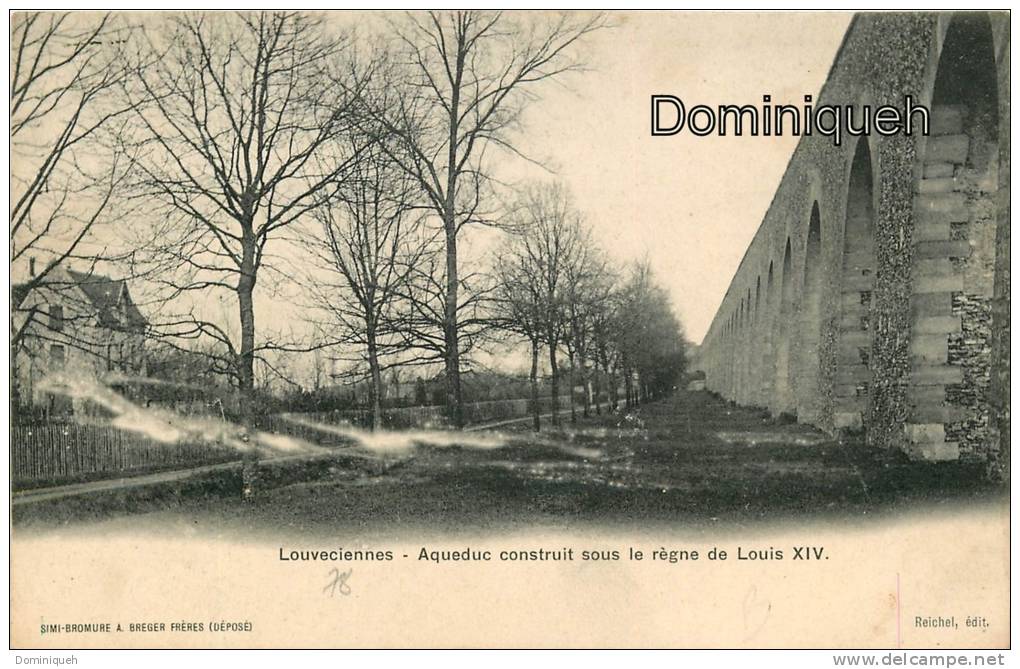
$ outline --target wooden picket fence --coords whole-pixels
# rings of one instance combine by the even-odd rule
[[[11,431],[11,464],[12,484],[17,489],[43,483],[59,483],[87,478],[107,478],[111,475],[122,475],[227,461],[238,457],[235,450],[222,446],[181,442],[169,444],[151,440],[137,434],[102,425],[84,424],[67,422],[44,425],[14,425]]]
[[[433,428],[441,428],[447,425],[446,407],[441,405],[425,405],[382,409],[383,427],[388,429]],[[464,416],[466,424],[473,425],[525,417],[530,413],[531,401],[527,399],[509,399],[474,402],[464,404]],[[371,410],[359,408],[326,412],[305,412],[297,415],[319,422],[330,424],[348,424],[365,427],[371,424]],[[545,413],[551,409],[552,401],[550,397],[544,397],[539,400],[540,412]],[[564,409],[569,407],[569,396],[561,396],[558,407]]]
[[[186,442],[161,443],[132,432],[105,425],[69,422],[55,422],[46,424],[16,425],[11,428],[11,477],[14,490],[84,480],[127,476],[156,471],[230,461],[238,457],[237,451],[224,446]],[[447,424],[444,406],[421,406],[385,409],[384,426],[390,429],[441,427]],[[470,425],[528,416],[530,401],[521,399],[469,403],[465,405],[465,419]],[[320,431],[288,420],[282,416],[267,415],[256,419],[256,427],[261,430],[288,435],[326,446],[342,446]],[[358,409],[334,412],[306,413],[297,415],[322,423],[369,425],[370,411]],[[551,408],[551,398],[542,398],[541,411]],[[568,397],[560,398],[560,409],[568,406]]]

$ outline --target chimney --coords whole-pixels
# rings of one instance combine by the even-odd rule
[[[36,261],[35,257],[29,257],[29,267],[30,277],[35,277],[36,273],[35,265]]]

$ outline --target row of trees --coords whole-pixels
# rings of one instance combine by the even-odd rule
[[[593,399],[596,413],[600,413],[604,385],[611,408],[616,408],[621,380],[624,384],[626,405],[669,391],[684,370],[684,342],[681,325],[673,313],[666,293],[654,283],[649,265],[642,261],[622,270],[615,268],[595,242],[580,213],[575,210],[568,194],[561,184],[534,185],[525,189],[516,208],[508,238],[497,254],[495,313],[499,328],[516,335],[530,347],[533,424],[539,430],[538,393],[539,358],[543,349],[547,352],[553,401],[552,421],[557,424],[562,355],[566,357],[572,421],[577,419],[572,390],[581,384],[584,415],[588,416]]]
[[[561,353],[588,384],[619,373],[629,388],[636,371],[647,393],[659,388],[641,356],[631,323],[680,330],[643,266],[624,276],[610,270],[560,186],[530,187],[518,198],[497,179],[499,162],[521,155],[517,141],[522,111],[544,82],[581,68],[578,50],[585,37],[606,25],[601,14],[514,14],[462,11],[408,14],[360,34],[311,14],[295,12],[165,14],[129,22],[122,15],[17,14],[12,21],[12,260],[41,257],[44,269],[29,280],[39,284],[51,269],[68,262],[105,266],[147,288],[141,305],[149,318],[149,336],[205,359],[210,369],[229,378],[244,398],[254,393],[256,359],[270,366],[273,353],[329,352],[377,388],[388,365],[442,364],[451,422],[463,424],[461,373],[470,350],[508,331],[531,342],[534,364],[540,348],[547,350],[556,387]],[[291,284],[315,332],[272,330],[256,323],[257,287],[280,290]],[[500,228],[510,237],[495,269],[462,253],[471,229]],[[34,317],[13,309],[12,322],[22,333]],[[377,389],[371,403],[381,413]]]

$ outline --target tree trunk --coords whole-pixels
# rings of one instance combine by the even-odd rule
[[[446,247],[446,301],[444,315],[444,330],[447,413],[450,421],[454,427],[461,428],[464,423],[459,364],[458,312],[459,288],[457,245],[456,195],[459,177],[458,160],[461,84],[464,65],[464,52],[458,52],[455,68],[455,77],[451,87],[451,99],[448,111],[449,126],[448,131],[446,190],[443,206],[443,217]]]
[[[597,359],[595,359],[593,366],[593,396],[596,415],[600,416],[602,415],[601,406],[601,376]]]
[[[617,371],[616,366],[611,370],[607,366],[607,371],[609,387],[610,412],[617,412],[619,401]]]
[[[250,439],[254,432],[254,334],[255,330],[253,298],[256,276],[255,262],[256,242],[250,225],[242,226],[242,255],[239,278],[236,290],[238,298],[241,336],[240,350],[237,361],[241,419]],[[249,501],[255,498],[258,485],[259,472],[257,451],[252,443],[250,450],[244,454],[242,469],[242,498]]]
[[[585,363],[585,359],[583,355],[578,355],[578,363],[580,368],[583,391],[583,416],[586,418],[590,416],[591,410],[591,395],[590,397],[591,386],[587,369]]]
[[[555,341],[550,337],[549,348],[549,354],[551,377],[551,398],[552,422],[554,426],[560,426],[559,411],[559,374],[557,360]]]
[[[382,382],[381,373],[378,357],[377,344],[374,330],[370,329],[367,335],[367,348],[371,379],[370,384],[371,422],[371,428],[374,432],[382,427],[382,418],[381,395]]]
[[[17,345],[12,345],[10,351],[10,365],[11,411],[15,421],[22,408],[30,405],[30,402],[25,402],[23,397],[20,379],[21,375],[18,368],[19,362],[17,355],[18,349]]]
[[[530,379],[531,395],[531,407],[533,419],[533,427],[536,432],[540,431],[540,403],[538,381],[538,369],[539,345],[537,340],[532,340],[532,349]]]
[[[575,354],[569,353],[568,360],[570,365],[570,369],[568,377],[568,383],[569,387],[568,394],[568,399],[570,411],[570,416],[571,424],[576,424],[577,418],[574,396],[574,390],[576,386],[575,377]]]
[[[458,294],[458,282],[456,226],[453,216],[451,201],[446,226],[446,269],[447,273],[446,302],[444,316],[444,340],[446,351],[445,363],[447,414],[452,426],[459,428],[463,426],[463,411],[459,367],[459,348],[457,314]]]
[[[632,375],[630,370],[624,367],[623,371],[625,384],[625,398],[626,408],[632,408],[634,404],[634,396]]]
[[[238,355],[238,379],[242,402],[241,411],[244,422],[249,423],[253,415],[253,409],[251,405],[254,388],[254,321],[253,298],[253,280],[245,278],[243,274],[239,280],[237,291],[239,303],[241,338],[240,349]]]

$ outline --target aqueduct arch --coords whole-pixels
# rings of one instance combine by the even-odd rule
[[[757,347],[754,335],[754,317],[751,291],[749,287],[745,292],[745,302],[747,306],[745,316],[744,344],[742,352],[742,359],[741,364],[744,377],[742,385],[742,403],[749,405],[753,404],[751,389],[752,370],[751,363],[753,352]]]
[[[862,429],[868,406],[868,398],[872,384],[871,355],[873,329],[871,311],[872,296],[878,263],[875,249],[874,200],[874,180],[871,153],[867,138],[861,138],[857,143],[850,169],[847,194],[840,282],[841,288],[839,334],[836,370],[834,424],[836,428]]]
[[[987,461],[1003,472],[1009,455],[1009,14],[1005,13],[860,13],[852,20],[815,105],[902,104],[907,95],[930,109],[930,134],[870,135],[835,146],[828,136],[802,136],[759,228],[733,278],[693,365],[705,371],[707,386],[738,402],[767,404],[774,414],[788,412],[829,432],[863,428],[868,445],[900,449],[915,458]]]
[[[991,312],[994,283],[998,177],[998,91],[993,37],[987,13],[960,13],[950,19],[940,51],[931,101],[931,133],[920,152],[915,207],[917,213],[911,303],[912,320],[910,413],[906,430],[908,440],[922,456],[932,459],[955,459],[978,450],[990,439],[989,391],[991,358]]]
[[[799,329],[797,403],[798,419],[812,423],[818,420],[821,410],[819,398],[820,380],[820,347],[822,334],[824,279],[825,275],[822,263],[822,236],[819,206],[816,200],[812,205],[805,249],[803,284],[800,313],[798,324]]]
[[[770,405],[776,400],[773,392],[775,364],[774,355],[774,317],[773,313],[775,297],[774,262],[770,260],[768,266],[764,296],[764,312],[760,328],[761,336],[761,352],[759,366],[760,394],[766,407]]]
[[[779,305],[780,311],[777,321],[777,345],[775,377],[775,413],[795,413],[796,409],[791,378],[791,338],[793,333],[791,323],[794,311],[794,300],[792,276],[792,257],[791,240],[787,236],[783,256]]]

